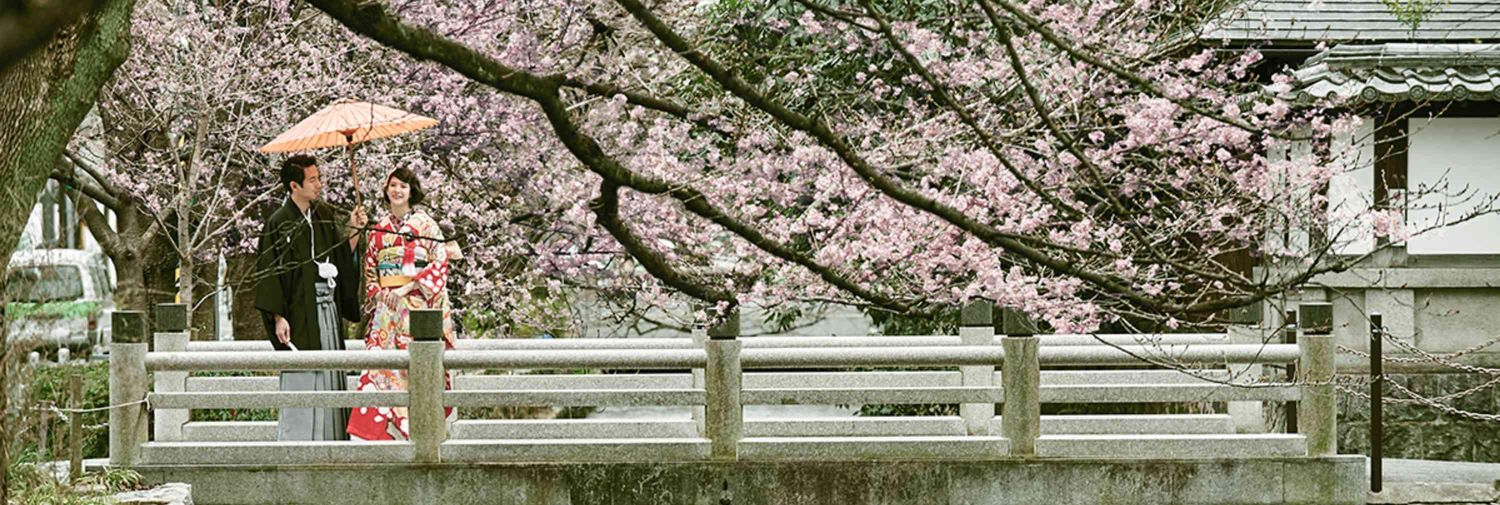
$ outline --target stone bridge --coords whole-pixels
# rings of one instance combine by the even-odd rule
[[[332,503],[717,504],[1364,503],[1365,457],[1335,454],[1334,348],[1327,330],[1298,330],[1297,344],[1237,343],[1223,334],[1113,335],[1029,335],[1015,326],[998,331],[989,305],[970,304],[957,336],[739,337],[735,319],[690,338],[534,340],[524,339],[464,340],[449,352],[438,339],[438,313],[417,310],[412,317],[413,342],[407,351],[272,351],[266,342],[189,342],[177,306],[160,306],[150,344],[140,312],[116,312],[110,366],[111,410],[110,463],[138,469],[148,481],[192,483],[195,502],[206,504]],[[191,422],[191,409],[408,406],[410,442],[275,442],[274,422]],[[1192,403],[1225,402],[1258,417],[1260,402],[1296,402],[1297,433],[1258,433],[1224,414],[1164,415],[1040,415],[1043,403]],[[451,426],[441,418],[442,406],[691,406],[692,418],[656,420],[464,420]],[[193,376],[196,372],[310,370],[403,369],[409,371],[409,392],[280,392],[275,377]],[[958,415],[745,420],[746,405],[958,404]],[[1261,367],[1296,365],[1297,381],[1261,381]],[[456,372],[453,390],[444,391],[442,376]],[[1327,305],[1303,304],[1303,311],[1327,311]],[[504,373],[557,369],[552,375]]]

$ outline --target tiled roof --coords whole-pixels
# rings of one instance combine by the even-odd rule
[[[1500,101],[1500,44],[1427,44],[1394,43],[1367,45],[1338,45],[1311,58],[1294,74],[1297,81],[1296,95],[1303,100],[1336,96],[1373,102],[1378,101],[1477,100]]]
[[[1294,43],[1359,41],[1364,42],[1417,41],[1440,42],[1465,42],[1500,41],[1500,0],[1436,0],[1432,4],[1436,11],[1425,16],[1415,29],[1399,20],[1381,0],[1246,0],[1238,6],[1234,6],[1206,25],[1201,34],[1203,41]]]

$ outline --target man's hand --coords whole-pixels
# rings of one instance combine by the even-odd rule
[[[286,319],[279,315],[275,315],[275,334],[279,341],[284,344],[290,344],[291,337],[289,324]]]
[[[349,239],[350,247],[356,248],[360,237],[368,223],[368,218],[362,206],[359,207],[355,207],[350,216],[350,223],[351,231]]]

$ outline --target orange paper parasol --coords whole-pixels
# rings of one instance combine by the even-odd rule
[[[331,147],[346,146],[348,150],[352,182],[355,189],[356,202],[361,202],[353,158],[354,144],[366,141],[393,136],[430,127],[437,124],[437,120],[397,109],[345,98],[313,114],[257,150],[266,153],[296,152]]]

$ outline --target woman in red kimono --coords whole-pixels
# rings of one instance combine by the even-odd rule
[[[446,286],[449,271],[448,250],[436,221],[417,206],[423,201],[424,194],[415,175],[409,169],[399,168],[388,177],[383,196],[389,212],[371,228],[363,265],[366,282],[365,306],[371,317],[365,341],[367,350],[405,350],[412,339],[409,330],[409,314],[411,309],[439,309],[443,311],[443,336],[448,350],[453,348],[453,332]],[[356,440],[401,440],[410,439],[406,407],[364,407],[353,409],[348,425],[348,433]],[[360,377],[358,391],[406,391],[406,370],[367,370]],[[445,407],[445,414],[450,424],[456,417],[456,410]],[[451,389],[451,374],[446,385]]]

